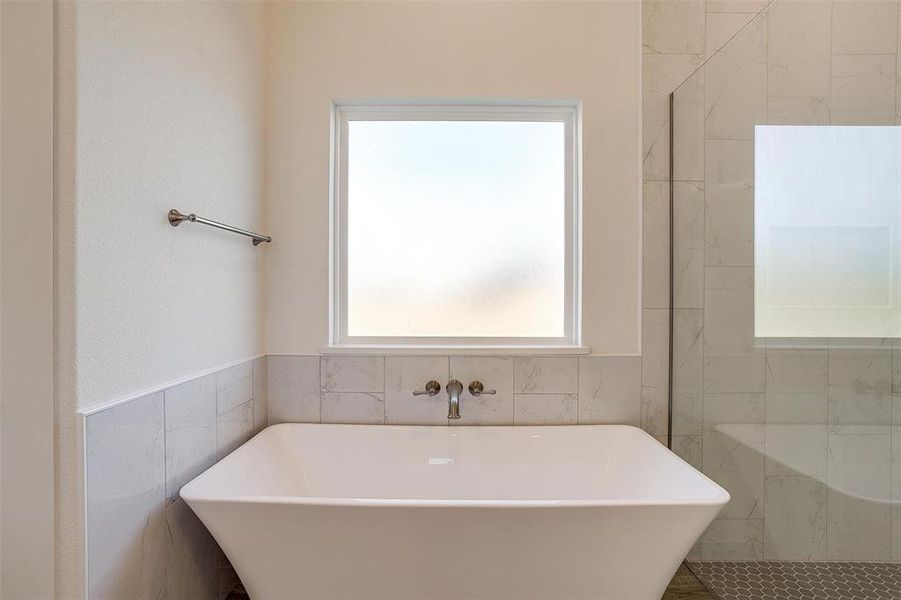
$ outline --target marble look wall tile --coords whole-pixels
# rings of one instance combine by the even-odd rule
[[[828,435],[828,475],[829,487],[827,499],[827,558],[834,560],[866,560],[881,561],[888,560],[891,554],[891,504],[886,501],[890,496],[891,462],[891,435]]]
[[[704,287],[705,243],[705,191],[703,182],[682,182],[678,181],[673,183],[674,203],[673,228],[673,256],[674,262],[673,287],[675,308],[703,308]]]
[[[888,341],[892,349],[891,385],[891,390],[892,394],[901,394],[901,338],[893,338]],[[901,413],[898,413],[893,423],[897,425],[901,425]],[[896,404],[895,408],[901,410],[901,405]]]
[[[267,357],[268,393],[268,424],[275,424],[285,422],[320,422],[320,357],[316,355],[301,356],[287,355],[271,355]]]
[[[460,419],[450,421],[450,425],[512,425],[514,417],[514,360],[510,357],[487,357],[455,356],[450,358],[450,378],[459,380],[463,384],[464,390],[460,400]],[[486,389],[495,389],[497,394],[474,397],[467,390],[469,383],[476,380],[480,381]]]
[[[829,380],[828,401],[830,429],[835,432],[854,433],[856,428],[865,427],[857,432],[888,434],[892,418],[891,379],[892,349],[889,341],[880,341],[876,347],[850,347],[853,343],[835,339],[829,350]]]
[[[516,393],[538,394],[549,393],[564,393],[573,394],[578,392],[578,357],[533,357],[523,356],[514,358],[514,384]]]
[[[835,55],[832,60],[832,100],[831,115],[832,125],[889,125],[894,123],[895,103],[895,73],[896,57],[892,55]]]
[[[764,537],[764,560],[824,560],[826,556],[826,494],[827,486],[818,478],[799,476],[767,476],[765,480]]]
[[[714,12],[706,14],[706,33],[705,54],[708,59],[727,44],[734,36],[757,15],[752,12]]]
[[[323,423],[364,424],[383,424],[385,419],[384,393],[348,392],[324,392],[321,396],[321,418]]]
[[[768,96],[768,123],[772,125],[828,125],[831,119],[829,103],[829,98],[825,96],[817,97],[790,97]]]
[[[703,425],[705,430],[716,430],[720,425],[747,424],[763,424],[765,419],[765,395],[758,393],[706,393],[703,398]]]
[[[320,356],[320,383],[322,392],[384,392],[384,358],[379,356]]]
[[[805,0],[779,0],[768,9],[768,95],[788,97],[827,97],[830,92],[831,45],[832,21],[832,2],[812,2]]]
[[[753,264],[754,198],[743,199],[739,198],[725,199],[717,201],[708,194],[706,203],[705,260],[708,265],[737,266],[749,266]]]
[[[706,12],[729,12],[754,13],[759,12],[769,5],[770,0],[706,0]]]
[[[893,536],[892,559],[895,562],[901,561],[901,519],[896,518],[893,522]]]
[[[901,501],[901,426],[893,426],[892,431],[892,498],[896,501]],[[901,518],[901,502],[895,502],[895,509],[896,517]]]
[[[808,349],[774,348],[767,347],[766,352],[767,375],[766,384],[767,393],[801,392],[822,393],[827,392],[828,349]]]
[[[164,391],[165,421],[166,493],[170,501],[177,501],[179,490],[192,479],[214,464],[217,459],[217,392],[216,375],[213,374],[186,382],[168,389]]]
[[[897,562],[901,561],[901,518],[895,518],[893,521],[893,528],[892,561]]]
[[[642,102],[643,115],[642,122],[643,150],[643,180],[648,181],[669,181],[669,116],[668,95],[694,71],[703,63],[703,54],[645,54],[643,57],[642,73],[643,77]]]
[[[896,72],[895,85],[896,90],[895,99],[895,125],[901,124],[901,77],[897,76],[901,74],[901,46],[900,44],[896,56],[896,61],[895,74]],[[898,11],[897,22],[898,31],[901,32],[901,11]],[[901,8],[901,3],[899,3],[899,8]]]
[[[738,392],[756,393],[764,391],[765,367],[763,354],[718,354],[716,355],[706,355],[704,363],[704,391],[715,393]]]
[[[765,354],[762,340],[755,339],[753,327],[753,267],[707,267],[705,279],[704,343],[705,353],[704,376],[704,392],[763,392],[765,388]]]
[[[764,340],[757,339],[754,335],[753,321],[754,295],[752,267],[707,267],[705,277],[705,330],[704,345],[706,353],[757,353],[764,356]]]
[[[441,425],[447,424],[448,400],[445,386],[449,378],[449,357],[423,357],[385,357],[385,422],[389,424]],[[441,390],[437,396],[421,395],[416,397],[411,393],[415,390],[424,390],[426,382],[435,379],[441,386]]]
[[[124,403],[86,417],[85,431],[86,491],[87,516],[86,527],[87,553],[90,558],[87,575],[87,595],[93,599],[139,598],[165,579],[166,563],[164,408],[163,392],[159,392]]]
[[[168,534],[167,539],[167,566],[166,573],[168,598],[172,600],[186,599],[197,600],[212,600],[218,597],[218,583],[219,567],[217,559],[217,544],[203,524],[183,501],[179,500],[166,508]]]
[[[704,92],[705,68],[699,68],[674,90],[673,119],[673,145],[674,149],[673,164],[674,180],[679,181],[703,181],[705,153],[704,142],[705,96]]]
[[[702,436],[698,435],[672,435],[672,451],[677,455],[695,468],[700,470],[702,467]]]
[[[781,337],[777,338],[766,338],[765,345],[767,349],[783,350],[792,349],[823,350],[828,350],[829,346],[829,342],[828,338],[800,338]]]
[[[773,424],[767,423],[765,427],[765,448],[766,452],[765,475],[801,475],[825,478],[827,471],[827,427],[823,424]]]
[[[891,528],[892,524],[891,505],[887,503],[876,503],[870,500],[847,495],[830,488],[827,493],[828,516],[827,521],[827,559],[832,560],[873,561],[881,562],[890,560],[893,552]]]
[[[253,362],[253,384],[254,416],[254,433],[258,433],[268,426],[268,360],[266,356],[257,358]]]
[[[895,426],[892,430],[892,514],[893,521],[892,526],[892,560],[897,562],[901,561],[901,426]]]
[[[832,53],[837,54],[895,54],[897,47],[897,34],[896,23],[898,6],[896,0],[841,0],[833,3],[832,36]]]
[[[767,367],[766,400],[766,459],[765,470],[767,474],[798,475],[826,475],[827,400],[827,390],[828,350],[812,348],[768,347],[766,351]]]
[[[732,499],[720,512],[719,518],[728,519],[763,518],[764,450],[764,426],[760,424],[737,425],[733,424],[723,424],[704,431],[703,442],[703,464],[705,473],[730,493]]]
[[[668,406],[669,366],[669,311],[664,309],[643,309],[642,314],[641,398],[641,428],[653,435],[665,435],[667,431]]]
[[[729,561],[736,560],[759,560],[763,559],[764,542],[763,519],[743,519],[735,520],[717,519],[711,524],[703,535],[700,542],[701,560]]]
[[[642,299],[644,308],[669,308],[669,234],[670,230],[669,213],[669,182],[645,181],[643,185],[642,224]]]
[[[577,423],[578,398],[577,394],[558,393],[526,394],[517,393],[514,397],[514,425],[573,425]]]
[[[733,266],[752,266],[754,255],[753,243],[754,221],[754,141],[740,140],[708,140],[706,144],[705,189],[706,228],[705,233],[705,264],[710,265]]]
[[[642,2],[643,18],[643,49],[645,53],[698,54],[704,51],[705,0],[686,0],[675,2],[668,0],[647,0]]]
[[[705,64],[705,137],[709,138],[754,140],[754,125],[766,122],[767,34],[767,20],[765,14],[755,18],[745,27],[724,47]]]
[[[788,424],[825,425],[827,421],[827,396],[826,392],[818,393],[792,392],[773,392],[767,391],[766,396],[767,422],[773,424]]]
[[[218,455],[220,460],[250,439],[253,434],[253,401],[251,400],[217,417],[218,439]]]
[[[221,415],[244,403],[253,398],[253,362],[249,361],[223,370],[216,373],[217,389],[217,413]]]
[[[579,358],[579,424],[600,424],[604,423],[640,425],[641,399],[641,357],[612,357],[591,356]]]
[[[703,309],[676,309],[673,313],[674,322],[673,329],[673,420],[672,429],[674,435],[689,435],[701,433],[702,392],[703,384]]]

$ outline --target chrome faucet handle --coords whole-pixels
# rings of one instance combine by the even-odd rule
[[[441,388],[440,383],[434,380],[430,380],[425,384],[425,389],[421,390],[415,390],[411,393],[415,396],[424,395],[433,396],[437,395],[440,391]]]
[[[468,389],[471,395],[475,397],[481,396],[482,394],[492,395],[496,394],[496,390],[492,389],[488,390],[484,389],[483,384],[477,380],[470,383]]]

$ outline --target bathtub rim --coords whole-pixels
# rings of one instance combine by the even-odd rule
[[[189,506],[193,503],[212,503],[274,505],[291,505],[323,507],[418,508],[521,508],[664,507],[725,505],[732,499],[728,492],[705,474],[674,453],[641,428],[631,425],[613,424],[527,426],[495,426],[399,425],[377,424],[278,423],[267,427],[205,471],[184,485],[179,491],[179,495]],[[345,498],[310,496],[262,495],[218,495],[197,493],[195,489],[213,472],[228,467],[224,465],[232,455],[244,451],[256,440],[270,430],[298,428],[327,427],[345,429],[361,428],[390,430],[427,429],[457,430],[462,429],[498,430],[523,429],[626,429],[636,432],[669,453],[670,457],[696,473],[712,493],[706,496],[668,500],[652,499],[566,499],[560,500],[464,499],[442,498],[419,499],[413,498]]]

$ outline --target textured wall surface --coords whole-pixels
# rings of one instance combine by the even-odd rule
[[[75,321],[78,404],[85,409],[207,369],[258,354],[262,347],[259,325],[261,317],[261,262],[265,247],[253,248],[246,238],[190,224],[173,230],[164,218],[172,207],[253,229],[262,227],[263,165],[264,13],[262,4],[249,2],[107,3],[84,2],[77,6],[74,25],[76,62],[75,165]]]
[[[640,350],[640,145],[640,4],[636,2],[361,2],[296,3],[273,3],[270,12],[267,208],[267,227],[278,241],[269,251],[266,270],[266,352],[312,354],[328,343],[329,170],[330,100],[337,98],[372,97],[401,98],[578,98],[583,102],[583,341],[597,354],[638,354]],[[450,233],[438,243],[454,243]]]
[[[68,598],[84,596],[83,447],[76,411],[105,404],[261,353],[262,247],[254,249],[246,239],[198,226],[168,227],[165,212],[174,207],[251,228],[262,226],[263,184],[264,3],[255,2],[98,3],[72,2],[55,5],[54,225],[55,365],[55,479],[57,595]]]

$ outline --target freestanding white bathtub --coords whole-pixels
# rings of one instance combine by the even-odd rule
[[[729,498],[726,492],[636,427],[620,426],[510,427],[421,427],[285,424],[268,428],[184,487],[180,494],[221,544],[253,600],[374,598],[427,600],[432,599],[659,599],[683,557]]]

